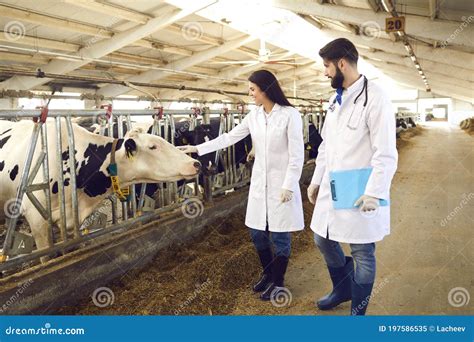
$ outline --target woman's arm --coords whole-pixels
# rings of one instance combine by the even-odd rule
[[[291,110],[290,117],[287,130],[288,142],[289,163],[288,164],[286,173],[282,188],[287,190],[294,191],[298,188],[304,162],[304,144],[301,114],[296,110]]]
[[[235,127],[229,132],[225,133],[214,139],[204,143],[195,146],[196,149],[199,156],[213,152],[230,146],[245,138],[250,132],[248,124],[249,112],[245,117],[240,124]]]

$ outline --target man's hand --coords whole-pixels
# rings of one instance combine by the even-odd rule
[[[290,201],[293,197],[293,192],[289,190],[285,189],[282,189],[280,197],[281,203],[284,203]]]
[[[360,206],[360,210],[364,212],[376,210],[379,206],[379,199],[371,196],[366,195],[362,195],[354,204],[355,208],[356,207]]]
[[[310,203],[314,205],[316,201],[318,195],[319,189],[319,185],[314,184],[310,184],[307,189],[307,195],[310,202]]]
[[[249,162],[253,160],[254,160],[255,156],[255,153],[254,148],[253,146],[250,152],[249,152],[247,156],[246,161]]]
[[[184,145],[186,146],[178,146],[177,148],[181,151],[185,153],[197,153],[198,151],[196,147],[197,146],[188,145]]]

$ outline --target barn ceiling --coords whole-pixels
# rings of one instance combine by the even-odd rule
[[[114,0],[71,0],[53,1],[5,0],[0,3],[0,65],[11,70],[41,70],[49,73],[101,77],[110,79],[219,89],[225,91],[246,91],[246,77],[255,70],[263,67],[275,72],[288,94],[315,98],[326,97],[331,90],[328,82],[322,74],[322,65],[317,53],[324,44],[337,37],[346,37],[355,43],[363,59],[360,65],[361,71],[372,78],[387,76],[401,85],[426,91],[428,84],[433,94],[473,102],[474,2],[467,0],[452,1],[434,0],[318,0],[233,1],[229,0],[142,0],[136,1]],[[1,79],[0,88],[23,90],[44,90],[52,79],[14,76]],[[147,88],[159,97],[168,99],[193,98],[210,100],[225,98],[222,94],[199,93],[183,90]],[[94,91],[103,96],[144,95],[138,91],[119,85],[99,84],[97,89],[74,89],[89,93]],[[384,33],[385,19],[395,14],[406,16],[406,29],[404,35]],[[427,82],[422,79],[418,69],[422,70]]]

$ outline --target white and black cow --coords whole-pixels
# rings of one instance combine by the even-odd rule
[[[174,142],[176,146],[182,146],[190,144],[195,145],[214,139],[219,135],[220,118],[210,118],[210,123],[197,125],[191,132],[189,129],[189,124],[188,120],[180,121],[175,122]],[[236,167],[239,168],[239,164],[246,162],[248,154],[252,147],[252,142],[249,136],[235,144],[235,155]],[[195,156],[201,164],[207,166],[214,163],[216,152],[201,156]],[[147,123],[141,122],[132,124],[135,130],[138,127],[147,133],[152,133],[153,123]],[[148,183],[146,190],[146,195],[153,198],[155,193],[158,189],[158,184]],[[97,134],[100,132],[100,126],[97,124],[90,126],[89,130]],[[118,137],[117,123],[113,123],[112,133],[114,137]],[[220,173],[224,171],[224,167],[221,162],[218,167],[214,172]],[[127,124],[123,121],[123,133],[126,135],[128,128]],[[140,183],[136,188],[137,202],[140,191]],[[203,174],[199,179],[199,183],[203,185]],[[161,125],[161,135],[164,136],[164,127]],[[108,136],[108,126],[106,126],[104,134]],[[171,136],[171,130],[169,127],[168,136]],[[178,187],[183,184],[178,183]]]
[[[115,156],[121,188],[133,184],[147,182],[176,181],[182,179],[191,179],[200,172],[200,163],[182,152],[162,138],[144,133],[140,130],[134,129],[123,139],[118,139]],[[110,160],[113,138],[96,135],[74,124],[73,128],[75,137],[76,176],[80,224],[112,192],[111,181],[107,170]],[[3,209],[6,202],[15,198],[24,166],[31,133],[35,124],[31,121],[12,122],[0,120],[0,176],[1,182],[0,205]],[[61,217],[58,200],[58,170],[57,166],[55,123],[52,119],[46,122],[48,133],[48,144],[52,214],[53,222],[57,223]],[[47,224],[28,198],[24,196],[21,210],[31,228],[38,249],[49,247]],[[73,226],[71,195],[69,155],[66,125],[63,119],[62,130],[62,160],[65,190],[65,196],[68,228]],[[34,193],[45,207],[45,198],[42,190]],[[35,162],[40,151],[40,142],[38,142],[33,162]],[[37,176],[35,183],[43,182],[41,170]],[[1,211],[0,222],[5,220],[5,212]]]

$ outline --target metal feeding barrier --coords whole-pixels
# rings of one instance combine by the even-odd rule
[[[123,202],[121,210],[122,215],[118,215],[116,195],[108,196],[111,206],[111,222],[107,225],[107,215],[95,212],[83,221],[79,223],[79,208],[76,172],[74,123],[72,118],[95,118],[99,125],[99,134],[117,138],[124,138],[124,127],[129,131],[137,124],[131,120],[135,116],[150,116],[151,134],[157,135],[173,144],[186,132],[192,132],[202,125],[209,125],[219,119],[218,136],[230,131],[242,121],[248,111],[243,106],[235,110],[211,110],[207,108],[195,108],[187,110],[167,110],[160,107],[149,110],[114,110],[108,105],[96,110],[48,110],[48,106],[35,110],[0,110],[0,119],[8,120],[33,119],[34,123],[24,165],[15,199],[15,214],[7,218],[5,238],[0,256],[0,271],[10,270],[31,261],[58,253],[62,254],[79,247],[85,242],[103,235],[132,227],[137,223],[149,220],[148,210],[154,214],[175,210],[185,199],[195,196],[202,197],[204,201],[212,201],[214,197],[232,189],[247,185],[250,181],[250,168],[245,165],[245,160],[236,160],[235,145],[216,152],[212,167],[204,164],[203,181],[201,185],[198,176],[193,180],[184,182],[178,188],[178,182],[165,182],[155,184],[158,189],[155,194],[156,202],[146,196],[146,191],[149,184],[142,184],[137,199],[134,185],[130,187],[130,201]],[[33,248],[33,236],[17,231],[21,205],[25,194],[48,224],[48,248],[38,250]],[[52,198],[50,184],[49,156],[56,154],[56,169],[58,176],[58,189],[59,221],[53,222],[52,214]],[[305,143],[309,142],[309,125],[313,124],[319,132],[325,118],[320,108],[315,111],[304,112],[302,116]],[[66,154],[70,168],[69,191],[65,191],[64,167],[62,162]],[[48,149],[48,136],[54,134],[56,142],[54,151]],[[48,132],[46,122],[48,118],[54,121],[54,132]],[[42,191],[45,199],[41,202],[34,193]],[[33,183],[42,169],[42,182]],[[63,132],[67,133],[67,146],[63,147]],[[66,200],[71,202],[71,212],[67,212]],[[224,172],[216,173],[220,164],[223,168]],[[115,124],[117,136],[113,137]],[[180,124],[179,130],[176,126],[178,119]],[[40,149],[36,147],[40,140]]]

